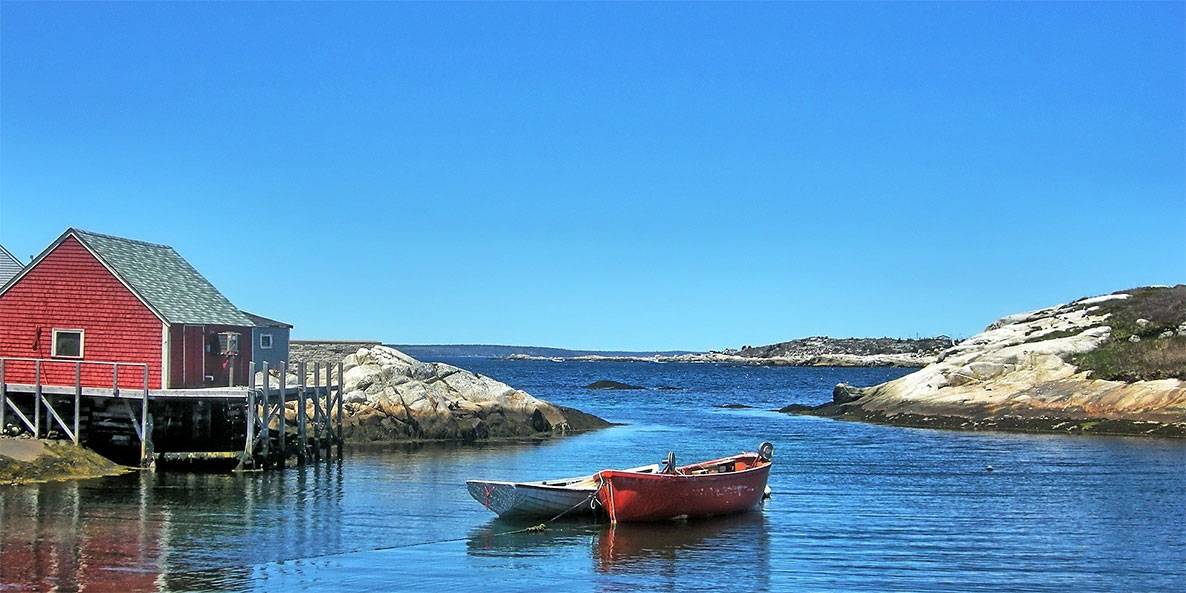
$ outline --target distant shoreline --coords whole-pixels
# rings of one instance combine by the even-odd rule
[[[618,356],[588,355],[568,357],[554,357],[514,354],[497,358],[501,360],[518,361],[577,362],[616,362],[666,364],[673,363],[696,364],[719,364],[745,366],[809,367],[874,367],[921,368],[933,361],[934,357],[899,355],[858,355],[842,354],[799,357],[779,357],[759,358],[709,352],[668,356],[659,355],[651,356]]]
[[[686,351],[594,351],[544,347],[487,345],[391,345],[420,359],[447,358],[487,358],[518,361],[581,362],[696,363],[745,365],[752,366],[843,367],[887,367],[920,368],[935,361],[940,353],[957,342],[946,336],[927,338],[838,338],[816,336],[761,346],[744,346],[740,348],[706,352]]]

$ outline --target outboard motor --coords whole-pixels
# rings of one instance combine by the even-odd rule
[[[772,461],[774,450],[774,445],[769,442],[762,442],[758,449],[758,455],[761,460],[768,462]]]
[[[675,460],[675,455],[674,451],[668,452],[668,454],[663,463],[664,463],[661,473],[666,474],[674,474],[678,473],[676,469]]]

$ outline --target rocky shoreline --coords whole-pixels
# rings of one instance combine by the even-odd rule
[[[1084,299],[1028,313],[1008,316],[990,325],[985,331],[943,352],[933,364],[897,380],[865,388],[838,385],[833,393],[833,401],[816,407],[794,405],[783,408],[783,412],[907,426],[977,430],[1001,430],[1090,434],[1115,434],[1186,438],[1186,286],[1149,287]]]
[[[740,349],[669,355],[658,354],[633,356],[613,355],[585,355],[565,357],[512,354],[502,358],[506,360],[529,360],[559,362],[567,361],[725,364],[763,366],[836,367],[891,367],[920,368],[935,361],[940,352],[955,344],[953,340],[945,336],[917,339],[873,338],[834,338],[818,336],[758,347],[744,346]]]

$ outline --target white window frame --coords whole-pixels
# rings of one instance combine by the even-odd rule
[[[267,350],[273,348],[274,340],[273,336],[270,334],[263,333],[259,335],[259,339],[260,337],[259,346],[261,350]],[[268,338],[268,342],[267,345],[264,345],[264,338]]]
[[[79,329],[65,328],[53,328],[51,338],[51,357],[56,358],[83,359],[85,355],[85,330],[80,328]],[[77,356],[58,354],[58,345],[57,338],[59,333],[77,333],[79,337],[79,353]]]

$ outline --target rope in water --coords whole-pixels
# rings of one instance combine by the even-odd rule
[[[432,540],[357,550],[348,550],[272,561],[268,563],[280,563],[320,559],[365,552],[374,552],[412,548],[422,546],[471,540],[471,535],[461,537]],[[547,525],[555,521],[586,504],[592,504],[596,499],[596,491],[581,501],[542,523],[518,529],[492,533],[489,537],[497,537],[527,533],[537,533],[546,530]],[[574,529],[595,526],[599,523],[592,523],[574,527]]]

